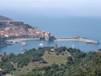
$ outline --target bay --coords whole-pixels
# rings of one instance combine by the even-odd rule
[[[66,37],[77,36],[85,37],[87,38],[96,40],[100,42],[101,42],[101,33],[100,35],[101,29],[101,18],[97,17],[68,17],[70,16],[62,17],[55,17],[51,16],[53,17],[43,16],[35,16],[32,14],[28,15],[18,15],[20,16],[13,15],[9,15],[9,17],[19,21],[22,21],[29,24],[34,27],[37,27],[45,31],[51,32],[53,35],[58,36],[68,36]],[[91,45],[80,43],[74,42],[70,42],[63,41],[59,42],[55,42],[51,43],[47,42],[43,42],[44,45],[47,46],[51,46],[49,45],[54,46],[56,44],[58,44],[60,46],[73,47],[81,49],[84,51],[89,51],[93,50],[93,51],[100,48],[101,46],[101,45]],[[0,50],[2,52],[14,53],[18,53],[22,51],[22,49],[23,49],[21,44],[19,43],[17,44],[16,44],[2,48]],[[28,41],[26,42],[27,44],[25,49],[37,48],[41,42],[39,41]]]

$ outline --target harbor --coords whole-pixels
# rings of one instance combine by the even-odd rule
[[[60,36],[62,37],[55,37],[55,39],[53,39],[49,40],[49,37],[44,39],[44,41],[52,41],[50,40],[55,41],[67,41],[68,42],[69,41],[74,42],[78,42],[87,44],[91,44],[96,45],[100,44],[100,42],[96,40],[86,38],[78,36],[68,37],[64,37]],[[41,39],[39,38],[18,38],[16,39],[11,39],[6,41],[11,44],[17,43],[24,42],[31,40],[36,40],[36,41]]]

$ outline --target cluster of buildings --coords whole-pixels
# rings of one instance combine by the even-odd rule
[[[47,39],[52,35],[48,32],[44,32],[40,30],[36,29],[28,28],[27,30],[24,28],[17,27],[15,28],[9,27],[4,28],[6,29],[0,30],[0,36],[7,37],[9,38],[10,37],[22,38],[26,38],[30,37],[35,38],[45,38]]]
[[[14,37],[18,38],[16,37],[21,38],[19,37],[24,38],[25,37],[26,38],[30,37],[37,38],[47,38],[48,39],[50,35],[50,33],[49,32],[45,32],[40,30],[39,29],[30,27],[28,24],[24,24],[23,22],[9,21],[0,21],[0,28],[1,26],[0,31],[0,36],[6,37],[10,38],[8,37]]]
[[[53,37],[49,32],[45,32],[37,28],[31,27],[30,25],[26,24],[23,22],[19,21],[15,21],[6,17],[2,16],[0,16],[0,37],[13,38],[38,38],[48,40],[53,38]]]

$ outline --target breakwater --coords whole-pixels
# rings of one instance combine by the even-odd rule
[[[74,41],[79,42],[80,42],[88,44],[93,44],[98,45],[100,42],[96,40],[86,38],[78,36],[73,36],[75,37],[56,37],[56,41],[71,41],[76,42]]]

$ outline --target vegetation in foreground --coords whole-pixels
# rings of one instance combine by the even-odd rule
[[[101,53],[100,51],[94,52],[86,52],[86,53],[79,50],[80,49],[76,49],[63,47],[56,48],[52,47],[50,48],[44,48],[32,49],[28,51],[25,52],[25,53],[17,55],[12,54],[8,55],[4,54],[6,55],[1,59],[0,66],[2,69],[9,73],[13,74],[15,76],[101,76]]]

